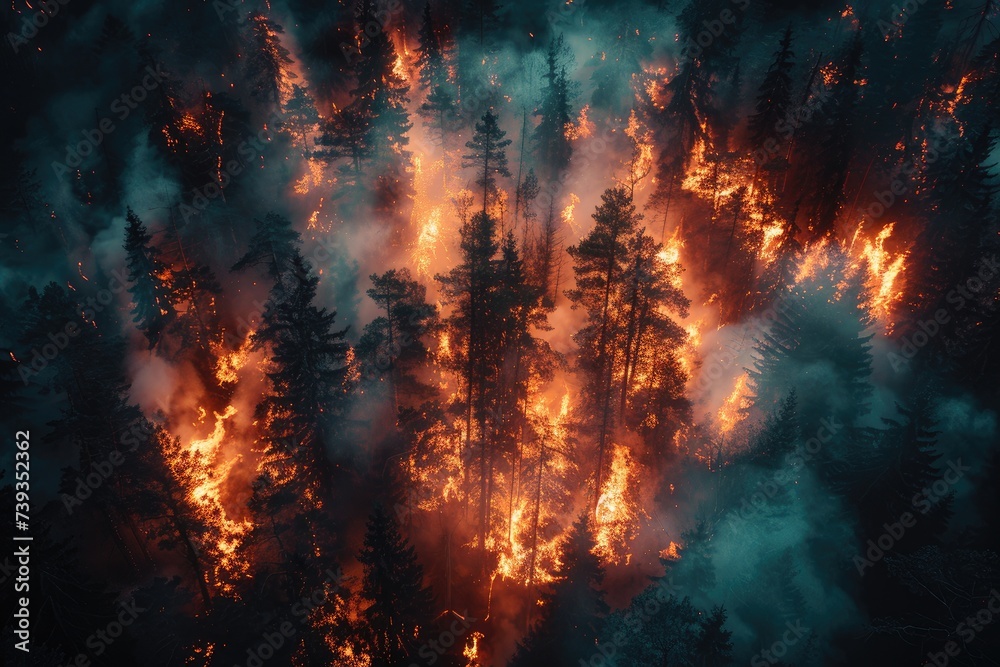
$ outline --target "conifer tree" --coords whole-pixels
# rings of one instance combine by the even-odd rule
[[[256,230],[250,240],[248,250],[232,267],[230,271],[242,271],[250,267],[265,265],[269,276],[275,279],[293,268],[293,260],[298,254],[298,247],[301,242],[300,234],[292,228],[291,221],[278,214],[270,212],[261,220],[255,220]]]
[[[288,93],[286,79],[298,77],[288,69],[293,62],[288,51],[282,44],[279,35],[284,32],[284,28],[259,12],[248,16],[244,66],[251,96],[263,103],[274,104],[280,103],[284,95]]]
[[[775,54],[774,59],[768,69],[758,92],[755,111],[749,120],[749,129],[751,145],[754,149],[762,148],[769,139],[776,138],[778,124],[787,117],[791,104],[792,85],[791,72],[794,65],[795,54],[792,50],[792,33],[790,25],[782,37],[779,49]]]
[[[569,248],[568,252],[573,259],[577,287],[566,292],[575,308],[584,308],[587,313],[587,325],[574,336],[581,348],[580,363],[587,376],[587,397],[593,408],[598,439],[598,451],[595,494],[599,493],[608,436],[614,426],[614,371],[616,347],[613,342],[616,337],[617,315],[614,311],[615,297],[628,266],[629,245],[642,218],[624,187],[607,189],[602,196],[602,203],[593,215],[595,227],[578,245]]]
[[[418,562],[414,548],[402,537],[395,519],[380,503],[375,508],[368,522],[363,548],[358,557],[365,569],[361,585],[361,597],[371,604],[362,612],[367,622],[373,667],[392,667],[412,661],[419,647],[421,629],[427,627],[433,620],[433,597],[430,589],[424,586],[424,571]]]
[[[488,517],[486,492],[487,482],[487,464],[491,456],[491,449],[486,437],[486,425],[488,417],[490,369],[495,367],[496,346],[492,345],[496,333],[495,318],[501,314],[492,308],[497,288],[495,257],[499,248],[496,237],[496,223],[488,214],[479,211],[460,229],[461,239],[462,262],[447,274],[434,276],[441,283],[446,305],[452,307],[452,315],[445,324],[452,333],[452,344],[458,351],[452,355],[452,366],[461,374],[465,395],[466,449],[471,446],[474,420],[479,448],[480,507],[479,548],[484,550]]]
[[[202,510],[191,501],[200,483],[198,465],[181,446],[179,440],[170,436],[162,427],[155,427],[144,419],[132,430],[133,451],[127,455],[122,473],[126,475],[136,491],[135,509],[140,519],[151,524],[150,536],[158,540],[157,546],[169,550],[179,550],[190,570],[205,609],[211,608],[213,594],[210,590],[211,569],[220,555],[212,550],[213,529]]]
[[[544,166],[546,174],[555,175],[568,166],[572,149],[565,130],[572,120],[570,113],[569,85],[565,66],[562,62],[565,45],[563,36],[559,35],[551,40],[547,55],[548,70],[545,75],[546,83],[541,104],[536,113],[541,119],[535,131],[534,138],[540,162]]]
[[[263,313],[260,328],[251,336],[255,348],[269,348],[273,368],[266,373],[272,390],[257,407],[258,416],[265,420],[270,447],[285,455],[290,455],[303,464],[303,477],[315,494],[329,493],[332,471],[327,450],[332,443],[331,423],[338,413],[350,388],[354,372],[348,361],[349,344],[345,340],[346,329],[334,330],[335,314],[313,305],[319,280],[310,273],[310,267],[296,250],[291,259],[289,270],[279,276]]]
[[[872,359],[869,327],[872,317],[863,310],[864,290],[856,277],[847,278],[849,260],[841,249],[829,246],[824,259],[813,274],[784,290],[776,304],[777,317],[769,331],[763,333],[756,343],[756,359],[749,373],[755,392],[755,406],[765,410],[774,410],[792,388],[796,392],[801,433],[814,435],[823,424],[822,420],[849,428],[870,409],[871,386],[869,382]],[[846,430],[835,435],[845,436]]]
[[[585,514],[575,521],[561,548],[560,564],[550,591],[543,594],[543,614],[524,639],[520,642],[509,667],[530,667],[536,665],[550,665],[554,667],[575,667],[581,663],[588,664],[597,649],[603,621],[609,610],[600,587],[604,577],[604,569],[594,552],[595,544],[592,528]]]
[[[334,113],[324,130],[320,143],[331,147],[328,157],[351,157],[356,172],[361,172],[361,158],[371,159],[374,177],[384,186],[397,178],[400,164],[409,161],[409,154],[405,149],[409,141],[407,133],[411,126],[407,109],[409,87],[404,79],[395,71],[397,54],[386,30],[379,30],[362,42],[358,52],[352,56],[353,72],[358,86],[351,91],[352,101],[347,107]],[[356,12],[357,31],[363,35],[367,25],[379,25],[380,19],[374,0],[359,0]]]
[[[600,644],[605,645],[612,641],[619,648],[613,658],[613,665],[698,665],[701,634],[704,628],[699,621],[700,611],[692,605],[688,598],[678,598],[662,583],[656,583],[647,587],[634,597],[627,608],[613,612],[607,619]],[[635,621],[640,618],[649,620],[640,624]]]
[[[124,249],[127,255],[128,277],[130,284],[128,290],[132,297],[134,306],[131,312],[136,327],[146,336],[151,350],[156,346],[164,329],[176,315],[172,301],[173,295],[165,277],[167,268],[159,258],[159,250],[151,244],[151,238],[144,224],[129,207],[127,214],[127,223]]]
[[[417,65],[420,73],[420,86],[426,93],[426,98],[419,108],[420,114],[443,142],[447,136],[457,110],[454,88],[450,81],[443,47],[436,22],[432,16],[429,0],[425,5],[422,21],[418,36],[419,42]]]
[[[315,102],[305,87],[293,83],[290,96],[283,109],[283,122],[301,143],[304,154],[308,155],[310,151],[308,137],[315,129],[320,120],[319,114],[315,106]]]
[[[483,189],[483,214],[497,194],[496,176],[510,177],[505,148],[511,144],[511,140],[504,138],[507,133],[499,128],[496,114],[490,108],[483,116],[481,122],[476,123],[474,137],[465,145],[471,152],[463,157],[462,168],[474,168],[477,174],[476,183]]]
[[[125,438],[142,417],[140,409],[129,400],[130,384],[125,370],[126,344],[122,337],[108,332],[119,325],[107,310],[99,314],[76,300],[77,293],[70,293],[55,283],[49,283],[41,293],[31,287],[23,310],[24,324],[22,339],[26,349],[40,348],[51,343],[50,332],[68,332],[71,324],[78,333],[37,379],[40,383],[66,395],[66,408],[50,424],[44,439],[54,448],[69,447],[72,463],[62,470],[60,486],[62,508],[71,516],[92,518],[105,530],[104,539],[111,539],[132,570],[138,572],[148,554],[144,553],[145,543],[132,515],[132,491],[120,477],[100,485],[83,502],[78,496],[81,479],[95,473],[96,466],[107,465],[112,456],[124,455],[127,443]]]
[[[434,325],[436,318],[435,306],[426,303],[426,288],[413,280],[407,268],[370,275],[373,287],[365,293],[385,312],[366,326],[357,349],[359,355],[366,360],[379,374],[386,373],[390,382],[395,414],[399,406],[398,392],[401,384],[411,391],[418,389],[418,382],[414,374],[421,362],[426,360],[427,350],[421,338]]]
[[[711,613],[699,621],[700,626],[695,649],[696,659],[694,664],[700,667],[725,667],[733,663],[733,645],[731,639],[733,632],[724,628],[727,619],[727,615],[724,607],[718,606],[712,609]]]

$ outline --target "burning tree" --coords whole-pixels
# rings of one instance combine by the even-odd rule
[[[637,376],[649,377],[656,350],[678,349],[686,334],[670,319],[668,312],[686,316],[688,302],[673,280],[680,267],[662,261],[662,246],[653,242],[638,225],[642,219],[624,186],[607,190],[602,196],[602,203],[594,213],[595,227],[579,244],[567,249],[574,262],[577,287],[566,292],[576,308],[585,308],[588,324],[574,336],[581,349],[579,363],[587,379],[587,400],[593,411],[598,453],[595,471],[595,500],[601,492],[606,450],[616,428],[634,425],[626,416],[625,411]],[[676,391],[669,378],[661,378],[661,388]]]

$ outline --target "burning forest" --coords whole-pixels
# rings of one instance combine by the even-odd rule
[[[1000,3],[990,0],[829,1],[749,0],[549,0],[539,3],[435,0],[183,0],[176,2],[12,0],[4,9],[0,262],[0,386],[5,440],[0,489],[14,541],[1,558],[5,664],[42,666],[337,667],[988,665],[1000,663],[1000,498],[997,489],[1000,352]]]

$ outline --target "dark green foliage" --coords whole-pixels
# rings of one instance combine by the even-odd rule
[[[291,221],[273,212],[267,214],[263,220],[255,220],[256,231],[250,240],[248,251],[232,266],[231,271],[242,271],[250,267],[265,265],[269,276],[276,279],[284,273],[292,269],[295,257],[299,256],[297,247],[301,244],[300,234],[292,228]]]
[[[507,133],[499,128],[497,116],[491,108],[483,116],[481,121],[476,123],[474,137],[465,145],[471,152],[463,156],[462,168],[474,168],[477,175],[476,182],[483,190],[483,211],[485,212],[490,202],[497,194],[497,176],[510,177],[505,148],[511,144],[511,140],[504,138]]]
[[[570,91],[566,68],[564,52],[566,48],[562,34],[551,41],[547,55],[547,71],[545,75],[545,86],[541,103],[535,114],[541,117],[534,135],[538,158],[546,174],[554,176],[568,167],[572,150],[569,140],[566,135],[567,126],[571,123]]]
[[[554,667],[577,667],[582,660],[586,664],[596,652],[604,618],[609,610],[600,587],[605,575],[599,559],[593,552],[595,544],[591,526],[586,516],[581,516],[574,523],[563,544],[556,580],[549,591],[543,594],[541,616],[528,634],[520,643],[510,663],[509,667],[528,667],[536,665],[550,665]]]
[[[773,61],[768,70],[758,92],[755,113],[750,117],[748,127],[752,149],[761,149],[767,140],[774,138],[779,121],[785,120],[791,106],[792,86],[791,71],[794,65],[795,54],[792,50],[792,32],[790,27],[785,31]]]
[[[151,238],[144,224],[129,207],[127,214],[127,223],[124,249],[127,255],[128,278],[130,283],[128,290],[131,295],[134,306],[132,311],[133,321],[149,342],[150,350],[156,346],[164,329],[176,315],[172,302],[175,297],[167,281],[167,268],[159,258],[159,250],[151,244]]]
[[[413,547],[401,536],[395,520],[382,505],[377,505],[368,522],[363,548],[357,557],[364,567],[360,596],[369,603],[363,612],[367,625],[368,642],[371,653],[373,667],[391,667],[405,663],[415,655],[420,643],[420,629],[430,625],[434,617],[432,592],[423,583],[424,575]]]

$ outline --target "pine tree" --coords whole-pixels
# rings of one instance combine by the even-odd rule
[[[409,662],[419,649],[421,629],[429,625],[433,618],[433,597],[429,588],[425,587],[423,569],[418,562],[414,548],[401,536],[395,520],[380,503],[375,508],[368,522],[363,548],[358,557],[365,569],[361,585],[361,597],[371,603],[362,613],[366,620],[373,667],[392,667]]]
[[[452,315],[446,322],[455,351],[452,355],[451,366],[461,374],[465,397],[465,449],[470,452],[475,421],[479,450],[480,505],[479,520],[479,549],[485,550],[488,516],[486,487],[488,463],[492,456],[492,449],[487,439],[490,369],[495,367],[496,346],[492,344],[497,331],[496,318],[501,314],[492,307],[498,287],[495,257],[499,248],[496,238],[496,223],[488,214],[479,211],[460,229],[462,262],[446,275],[436,275],[435,279],[441,283],[445,305],[452,307]]]
[[[703,624],[706,619],[699,619],[701,612],[692,605],[688,598],[678,598],[661,584],[657,583],[649,586],[636,595],[626,608],[612,613],[606,621],[601,643],[605,645],[611,642],[620,647],[614,658],[614,665],[698,665],[701,635],[706,631]],[[706,647],[708,655],[712,655],[713,648]],[[649,619],[637,624],[636,619]]]
[[[420,75],[420,87],[426,91],[426,98],[419,108],[420,114],[443,142],[447,136],[457,110],[454,88],[450,81],[443,48],[436,23],[432,16],[430,2],[426,2],[418,37],[419,43],[417,64]]]
[[[627,252],[630,257],[615,300],[621,321],[619,326],[623,334],[620,344],[622,352],[622,364],[619,414],[624,422],[628,423],[626,412],[635,377],[648,374],[652,370],[651,347],[670,350],[679,348],[686,336],[684,330],[670,318],[670,314],[686,317],[690,303],[675,281],[680,269],[676,264],[668,265],[660,259],[661,245],[656,243],[643,230],[629,239]],[[636,421],[643,421],[645,415]]]
[[[995,195],[1000,191],[1000,183],[991,172],[992,155],[996,142],[991,128],[987,126],[977,137],[957,138],[947,152],[927,167],[921,191],[928,222],[918,237],[918,258],[926,269],[914,279],[915,287],[902,333],[911,335],[920,321],[941,307],[952,308],[946,301],[946,294],[954,285],[963,283],[967,278],[970,269],[982,255],[984,244],[995,236],[989,225],[983,224],[993,216]],[[946,333],[940,340],[948,339],[952,325],[945,325]]]
[[[826,419],[849,428],[870,410],[871,386],[869,382],[872,360],[869,328],[872,318],[862,309],[864,290],[858,283],[858,277],[847,278],[849,260],[842,249],[827,245],[824,259],[812,274],[793,286],[787,287],[775,304],[778,315],[771,328],[756,341],[756,359],[749,373],[755,392],[755,404],[758,409],[773,410],[792,388],[796,392],[801,433],[815,434]]]
[[[50,332],[78,331],[67,346],[46,368],[39,381],[57,392],[66,394],[65,409],[51,423],[44,440],[53,448],[66,448],[75,460],[63,470],[60,481],[61,503],[67,513],[99,522],[102,539],[112,541],[135,573],[143,566],[140,557],[146,560],[145,543],[131,513],[133,491],[118,476],[96,488],[84,503],[76,496],[80,478],[95,473],[95,466],[106,465],[112,455],[125,455],[126,436],[142,417],[140,409],[129,400],[130,384],[125,370],[126,344],[121,336],[108,333],[112,328],[121,326],[108,310],[97,313],[75,299],[89,296],[82,293],[70,293],[55,283],[49,283],[40,294],[32,287],[23,309],[24,324],[22,339],[25,349],[41,348],[51,343]]]
[[[404,150],[409,141],[406,134],[411,126],[406,108],[408,87],[405,81],[395,70],[397,55],[387,32],[381,29],[362,47],[355,69],[358,87],[351,92],[356,102],[364,112],[369,124],[366,144],[370,147],[373,159],[378,167],[387,163],[395,156],[406,161],[409,154]],[[378,19],[375,4],[370,0],[360,0],[358,13],[359,25],[363,27]]]
[[[630,11],[613,13],[608,19],[614,22],[610,30],[602,31],[595,39],[600,45],[600,51],[591,58],[596,67],[591,77],[594,86],[591,101],[594,108],[607,110],[616,118],[625,118],[633,105],[636,92],[633,86],[634,77],[643,71],[643,63],[648,61],[652,54],[655,31],[649,31],[648,16]]]
[[[952,512],[952,496],[939,497],[924,494],[940,477],[939,461],[942,455],[938,450],[936,425],[934,417],[935,406],[930,392],[922,387],[914,391],[908,407],[897,404],[896,408],[901,418],[883,418],[883,422],[888,428],[880,433],[874,455],[854,458],[853,476],[857,489],[851,496],[857,504],[858,513],[865,535],[879,535],[883,530],[884,517],[896,517],[908,512],[919,512],[918,523],[907,531],[899,547],[906,553],[936,542],[946,529]]]
[[[399,407],[398,393],[401,385],[410,391],[419,390],[419,384],[415,374],[421,362],[426,361],[427,350],[421,339],[435,323],[437,314],[434,306],[426,303],[426,288],[413,280],[408,269],[392,269],[380,275],[374,273],[370,277],[373,287],[365,293],[385,312],[366,326],[357,348],[358,355],[380,374],[384,373],[388,376],[395,414]]]
[[[797,398],[793,388],[782,402],[776,411],[769,415],[763,429],[752,443],[748,455],[754,464],[764,466],[771,469],[779,469],[783,463],[786,455],[792,451],[798,441],[799,435],[797,413]]]
[[[757,97],[755,112],[750,118],[748,127],[752,148],[757,149],[763,147],[768,140],[776,137],[776,128],[780,122],[786,119],[791,105],[792,84],[791,71],[794,66],[795,55],[791,48],[792,40],[792,33],[790,25],[782,37],[779,50],[775,54],[774,60],[768,69],[760,88]]]
[[[825,237],[833,233],[835,223],[845,196],[844,191],[855,146],[855,133],[854,128],[859,91],[858,80],[863,77],[862,62],[863,43],[860,31],[851,41],[838,60],[838,78],[832,86],[827,102],[820,106],[812,121],[804,129],[809,164],[814,165],[814,183],[822,185],[815,188],[810,207],[810,230],[815,237]]]
[[[349,346],[345,339],[346,330],[333,330],[336,314],[314,306],[318,278],[310,274],[310,267],[296,250],[290,261],[290,270],[278,278],[261,319],[261,325],[251,338],[256,349],[266,346],[269,350],[273,369],[266,373],[272,390],[257,406],[258,417],[265,420],[269,445],[276,453],[297,458],[303,465],[301,476],[317,497],[331,492],[332,470],[326,449],[332,444],[331,422],[338,414],[349,391],[354,372],[348,362]]]
[[[559,35],[550,42],[547,57],[548,70],[545,76],[546,84],[541,105],[536,113],[541,119],[535,131],[534,138],[540,162],[544,167],[544,172],[552,177],[567,167],[571,158],[572,148],[565,130],[572,120],[570,112],[569,85],[562,54],[566,49],[563,36]]]
[[[555,582],[549,591],[543,594],[543,609],[542,616],[524,639],[520,642],[509,667],[528,667],[536,665],[550,665],[554,667],[576,667],[582,662],[586,665],[596,652],[603,619],[609,610],[600,587],[604,577],[604,571],[599,559],[594,553],[595,543],[591,525],[585,514],[575,521],[561,548],[560,566],[555,574]]]
[[[165,278],[167,267],[159,260],[159,250],[151,244],[151,238],[144,224],[129,207],[127,214],[127,224],[124,248],[127,254],[128,278],[131,284],[128,290],[131,295],[134,306],[131,312],[137,328],[144,333],[149,343],[149,349],[153,349],[157,344],[164,329],[176,315],[172,301],[174,296]]]
[[[313,99],[305,87],[293,83],[290,97],[284,107],[283,114],[283,122],[300,141],[305,155],[310,155],[310,147],[308,141],[308,137],[316,128],[320,120],[320,116],[317,110]]]
[[[679,560],[667,562],[661,558],[661,563],[665,566],[670,581],[674,582],[676,586],[690,596],[699,598],[704,596],[716,586],[715,566],[713,560],[715,551],[712,541],[714,534],[713,526],[708,520],[699,519],[694,527],[683,532],[681,536],[682,547]]]
[[[317,143],[328,148],[319,154],[328,159],[334,159],[343,157],[350,158],[352,167],[355,173],[361,173],[362,159],[367,159],[371,154],[371,149],[369,143],[369,120],[363,108],[359,105],[352,104],[340,109],[335,107],[332,114],[324,125],[324,132]]]
[[[587,313],[587,325],[573,337],[581,347],[580,364],[587,375],[587,398],[592,407],[598,436],[598,452],[595,495],[599,493],[607,439],[615,424],[613,410],[616,405],[613,401],[616,347],[612,342],[616,337],[617,314],[613,309],[615,296],[628,269],[629,245],[642,218],[624,187],[607,189],[602,196],[602,203],[593,215],[595,227],[578,245],[569,248],[568,252],[574,261],[573,269],[576,276],[576,288],[565,292],[575,308],[584,308]]]
[[[499,128],[496,114],[490,108],[483,116],[481,122],[476,123],[474,137],[465,145],[472,152],[463,156],[462,168],[474,168],[478,174],[476,182],[483,190],[483,214],[497,194],[496,176],[510,177],[505,148],[511,144],[511,140],[504,138],[507,133]]]
[[[733,632],[724,629],[727,617],[724,607],[718,606],[713,608],[710,614],[699,621],[700,627],[695,649],[697,657],[695,664],[701,667],[725,667],[733,662],[732,656],[733,646],[731,639]]]
[[[379,30],[362,42],[359,50],[352,59],[354,74],[358,86],[351,91],[352,101],[348,106],[334,114],[324,129],[320,144],[331,147],[327,157],[351,157],[355,171],[361,172],[361,159],[370,159],[378,189],[385,194],[389,182],[397,180],[400,164],[409,161],[409,153],[405,149],[409,141],[407,133],[411,126],[407,109],[409,88],[402,76],[396,72],[397,54],[386,30]],[[380,19],[376,3],[371,0],[359,0],[356,12],[356,34],[365,34],[366,25],[379,25]]]
[[[293,63],[288,50],[282,45],[279,35],[284,32],[284,28],[260,13],[250,13],[247,23],[248,32],[245,38],[246,43],[244,63],[246,77],[248,81],[250,95],[260,102],[268,104],[279,104],[284,96],[288,93],[286,79],[294,79],[298,76],[288,68]]]
[[[301,242],[300,234],[292,228],[291,221],[278,214],[271,212],[266,215],[263,220],[255,220],[256,231],[250,240],[248,250],[232,267],[230,271],[242,271],[250,267],[265,265],[269,276],[276,279],[281,275],[293,268],[293,260],[298,254],[298,247]]]
[[[169,550],[178,549],[189,567],[206,610],[211,607],[213,597],[210,588],[210,576],[220,554],[213,551],[213,528],[203,510],[192,502],[201,483],[199,466],[181,446],[179,440],[170,436],[162,427],[155,427],[143,419],[132,431],[134,453],[128,454],[121,474],[126,475],[136,491],[135,510],[141,520],[152,525],[148,535],[157,540],[157,547]]]

